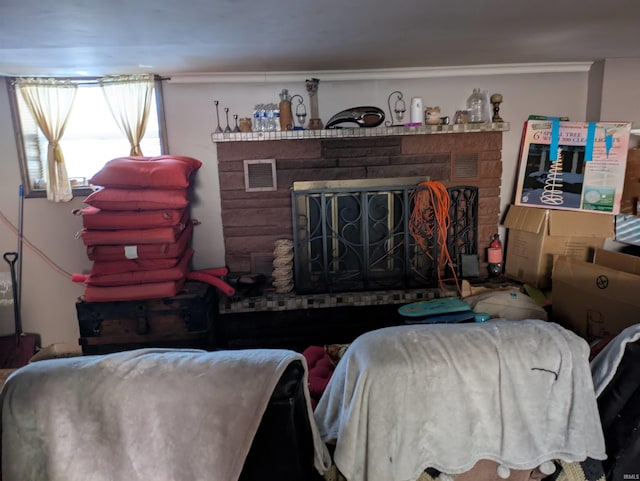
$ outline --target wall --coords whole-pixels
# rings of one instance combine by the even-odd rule
[[[600,114],[599,120],[619,120],[632,121],[632,129],[640,129],[640,88],[640,59],[608,59],[604,61]],[[630,147],[640,147],[640,136],[635,135],[631,137]],[[635,86],[635,93],[631,95],[621,95],[630,85]]]
[[[393,90],[401,90],[409,101],[412,96],[422,96],[425,106],[440,105],[443,114],[451,115],[463,106],[474,86],[504,95],[501,114],[512,130],[503,134],[503,167],[500,206],[503,213],[512,199],[522,125],[529,114],[567,115],[573,119],[584,119],[586,109],[588,77],[587,71],[534,73],[489,74],[468,72],[462,76],[448,76],[400,80],[324,81],[320,75],[319,99],[320,115],[325,121],[341,109],[361,105],[378,105],[386,111],[387,97]],[[301,74],[298,80],[278,83],[180,83],[169,81],[164,88],[170,152],[195,157],[205,162],[198,174],[194,192],[192,215],[202,223],[194,231],[194,267],[199,268],[218,266],[224,263],[224,256],[216,150],[209,136],[216,126],[214,99],[220,100],[220,108],[229,107],[231,114],[250,115],[253,104],[277,100],[279,90],[287,87],[292,94],[301,93],[308,105],[304,84],[305,75]],[[40,333],[44,345],[56,342],[77,342],[78,333],[74,302],[82,292],[82,286],[70,282],[68,273],[85,271],[91,266],[81,241],[74,236],[81,226],[80,219],[70,214],[72,209],[84,206],[80,197],[67,204],[53,204],[43,199],[24,199],[24,234],[31,244],[42,251],[49,261],[25,246],[23,254],[23,280],[22,313],[24,331]],[[5,88],[0,88],[0,164],[2,168],[0,179],[0,210],[15,226],[18,216],[18,200],[17,191],[20,180],[15,143]],[[16,249],[17,239],[10,229],[3,225],[0,235],[0,248],[3,252]],[[11,332],[13,319],[11,310],[0,310],[0,334]],[[58,272],[51,264],[56,265],[65,272]],[[0,270],[7,271],[9,267],[1,265]]]

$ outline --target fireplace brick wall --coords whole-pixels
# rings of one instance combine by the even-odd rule
[[[292,238],[292,218],[290,189],[294,181],[332,180],[422,176],[443,182],[447,187],[463,185],[477,186],[479,195],[478,248],[481,263],[485,261],[484,254],[492,236],[497,230],[499,219],[502,164],[501,160],[502,132],[473,132],[420,135],[344,138],[217,142],[223,230],[227,265],[232,273],[264,272],[270,266],[275,239]],[[259,192],[245,192],[244,168],[243,160],[276,159],[277,191]]]

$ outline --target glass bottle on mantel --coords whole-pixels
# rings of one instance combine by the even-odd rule
[[[281,131],[292,130],[294,125],[293,122],[293,117],[291,103],[291,97],[289,94],[287,89],[283,89],[279,95],[280,99],[279,107],[280,115],[279,119]]]
[[[481,123],[488,122],[486,116],[487,108],[485,95],[481,92],[480,88],[474,88],[472,94],[467,98],[468,121],[470,123]]]

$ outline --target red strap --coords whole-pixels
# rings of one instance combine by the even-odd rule
[[[227,267],[219,267],[215,268],[201,269],[193,272],[199,272],[211,275],[217,277],[226,276],[229,272]]]
[[[205,270],[198,271],[192,271],[187,274],[187,279],[201,281],[209,284],[217,288],[229,297],[235,295],[235,289],[224,281],[218,277],[212,275]]]

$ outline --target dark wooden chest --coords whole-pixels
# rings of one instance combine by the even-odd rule
[[[102,302],[76,302],[76,308],[80,333],[80,343],[84,354],[101,354],[145,347],[187,347],[209,349],[215,345],[214,319],[217,313],[217,297],[213,287],[205,283],[190,280],[176,296],[167,298],[132,301]]]

